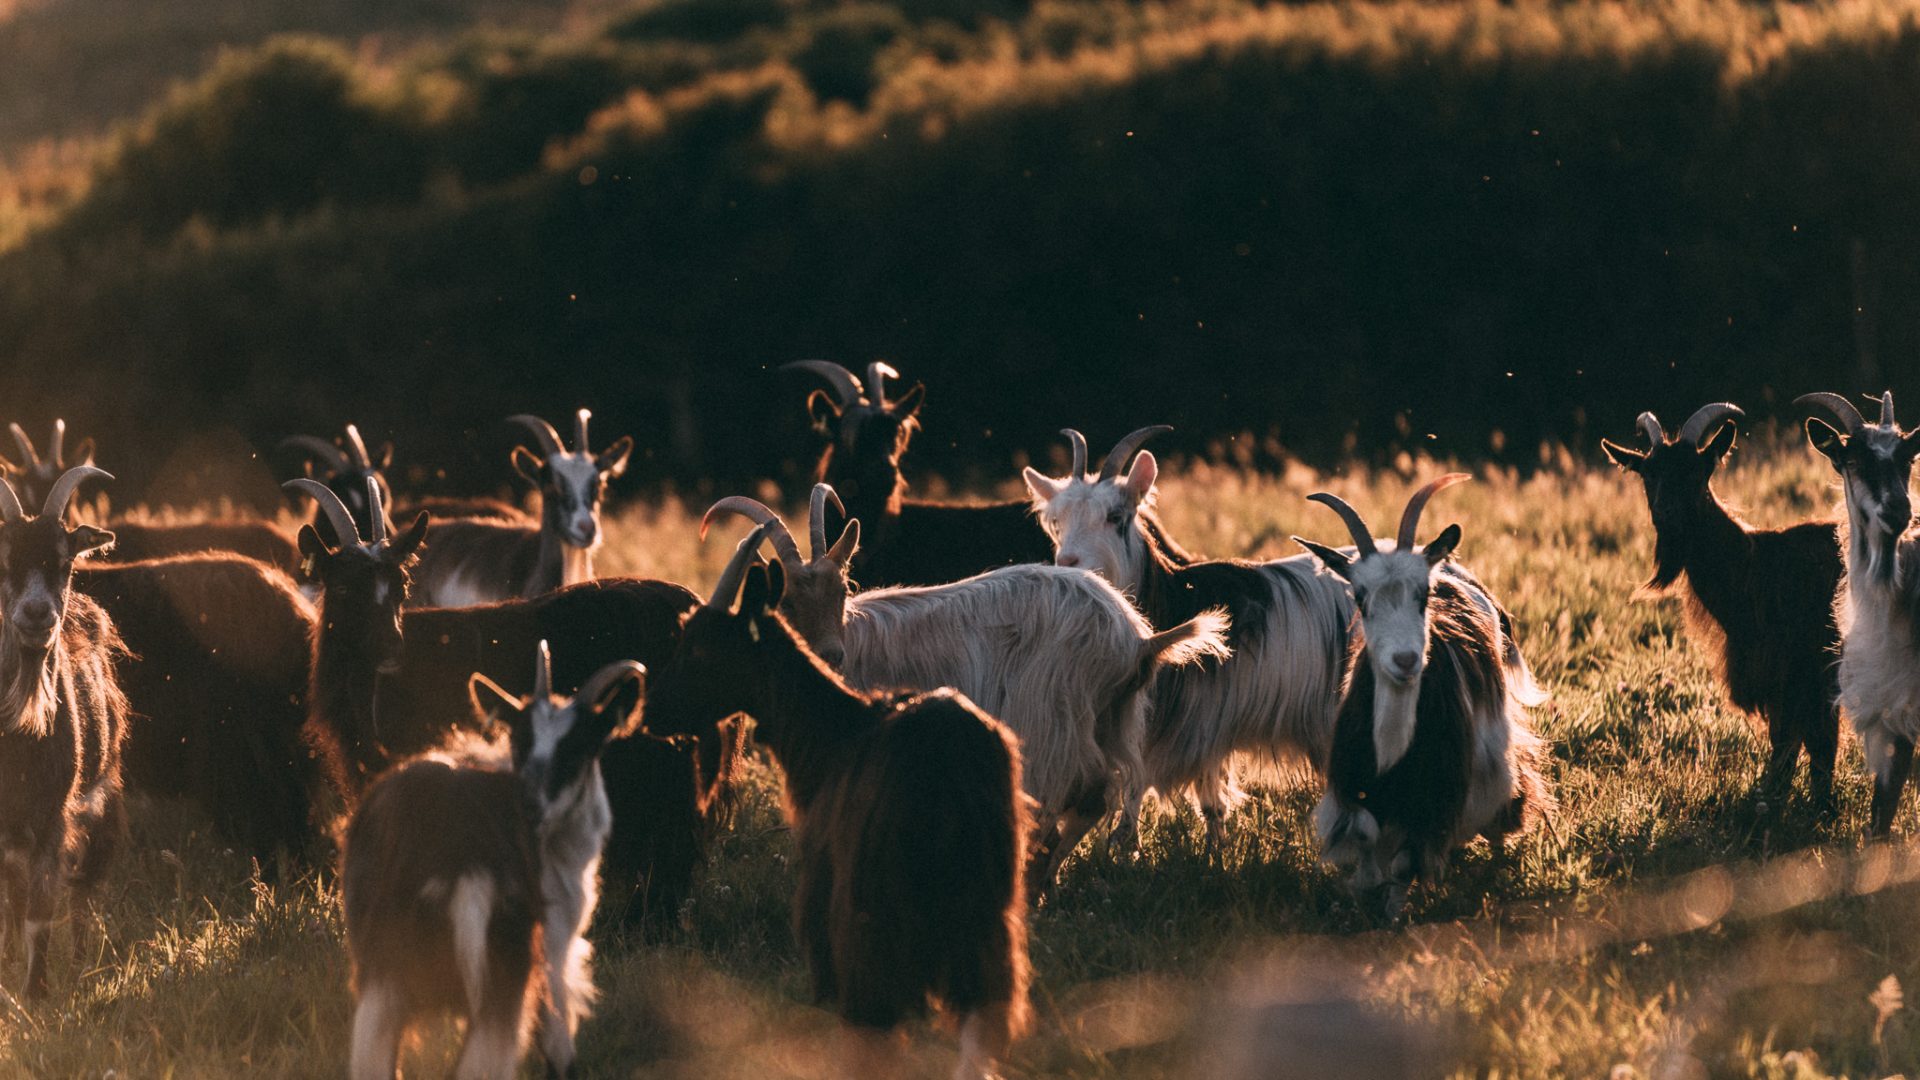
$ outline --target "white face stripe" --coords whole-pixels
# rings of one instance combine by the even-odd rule
[[[1376,675],[1390,682],[1407,682],[1418,677],[1424,666],[1430,631],[1429,613],[1424,600],[1434,572],[1423,554],[1416,550],[1407,552],[1387,551],[1354,563],[1352,580],[1357,594],[1366,596],[1361,615],[1369,654]],[[1417,659],[1411,669],[1398,664],[1395,659],[1411,651]]]
[[[569,540],[588,545],[598,540],[598,514],[601,473],[592,454],[566,452],[549,457],[547,464],[556,493],[561,493],[560,523]],[[554,492],[545,497],[554,498]]]

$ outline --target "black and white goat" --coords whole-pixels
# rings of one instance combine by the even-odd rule
[[[589,411],[583,408],[576,413],[575,448],[567,451],[553,427],[537,417],[517,414],[509,421],[529,428],[541,446],[539,454],[516,446],[511,459],[518,473],[541,491],[542,509],[539,527],[496,518],[464,518],[441,523],[415,571],[421,604],[436,607],[456,607],[534,596],[593,579],[592,554],[602,540],[600,509],[607,482],[624,473],[634,442],[624,436],[599,454],[591,452],[588,436]]]
[[[1838,678],[1841,703],[1862,741],[1866,763],[1874,778],[1870,828],[1874,836],[1887,836],[1912,765],[1915,738],[1920,736],[1920,537],[1912,534],[1911,472],[1920,448],[1920,430],[1900,431],[1890,390],[1882,397],[1878,423],[1869,424],[1847,397],[1829,393],[1807,394],[1795,402],[1822,405],[1842,424],[1840,431],[1816,417],[1805,421],[1809,442],[1829,460],[1842,480],[1846,512],[1843,539],[1847,573],[1834,605],[1842,641]]]
[[[532,693],[523,699],[476,673],[470,688],[476,708],[505,720],[510,732],[511,772],[431,759],[411,762],[384,776],[369,789],[347,829],[341,886],[355,997],[350,1073],[357,1080],[392,1080],[408,1029],[423,1016],[448,1010],[465,1016],[467,1025],[456,1076],[505,1078],[514,1075],[535,1016],[549,1076],[573,1076],[577,1027],[592,1003],[591,948],[583,934],[597,902],[599,861],[613,821],[600,769],[600,755],[638,719],[644,668],[633,661],[610,665],[592,674],[571,700],[553,696],[549,651],[543,641],[538,649]]]
[[[85,894],[99,882],[126,827],[121,782],[121,751],[128,725],[128,709],[114,676],[123,651],[110,619],[96,603],[70,588],[74,562],[112,541],[112,533],[84,525],[67,527],[64,513],[77,486],[89,477],[108,475],[88,465],[68,470],[52,484],[38,516],[28,516],[9,484],[0,479],[0,907],[5,908],[0,934],[25,943],[27,997],[44,997],[48,989],[48,950],[55,910],[70,884]]]
[[[1006,565],[1051,561],[1053,543],[1025,500],[976,505],[947,504],[908,499],[901,461],[916,430],[926,388],[919,382],[897,399],[888,399],[885,382],[899,374],[883,361],[869,365],[864,389],[852,371],[827,361],[811,360],[787,364],[781,369],[805,371],[824,379],[832,393],[815,389],[806,401],[813,429],[823,444],[813,479],[831,484],[844,500],[847,511],[828,521],[828,532],[837,531],[848,517],[864,522],[863,547],[853,566],[853,576],[864,586],[943,584]],[[1150,511],[1146,519],[1149,533],[1177,565],[1192,560],[1161,533]]]
[[[1734,420],[1745,414],[1729,403],[1702,406],[1670,438],[1652,412],[1641,413],[1638,423],[1650,446],[1641,452],[1603,439],[1602,448],[1616,465],[1641,477],[1655,531],[1655,567],[1646,589],[1668,590],[1684,573],[1689,627],[1715,650],[1731,704],[1766,723],[1772,751],[1759,787],[1767,795],[1783,795],[1790,786],[1801,749],[1807,750],[1810,792],[1817,807],[1831,810],[1833,772],[1839,737],[1838,669],[1833,660],[1841,644],[1833,603],[1844,569],[1836,523],[1813,520],[1779,529],[1755,529],[1730,512],[1714,495],[1709,482],[1735,441]]]
[[[475,721],[461,694],[476,670],[514,691],[526,688],[524,659],[541,640],[551,641],[557,661],[554,686],[569,690],[606,664],[630,658],[657,668],[671,657],[683,617],[700,603],[695,595],[672,583],[633,579],[591,581],[531,599],[449,610],[406,605],[413,556],[427,536],[429,517],[423,512],[398,536],[387,536],[380,495],[370,492],[372,539],[335,547],[304,526],[299,540],[322,593],[313,644],[310,701],[315,727],[330,733],[342,748],[351,793],[393,763],[432,749]],[[739,758],[740,734],[734,727],[717,721],[692,729],[653,724],[658,736],[640,732],[608,749],[604,764],[614,808],[613,833],[606,858],[610,897],[630,917],[671,918],[699,860],[709,805],[725,794]],[[349,511],[322,484],[299,478],[288,485],[318,500],[340,535],[358,535]]]
[[[355,424],[345,425],[344,439],[338,443],[309,435],[290,436],[280,443],[280,451],[294,450],[302,454],[307,475],[321,481],[348,507],[356,521],[368,521],[367,491],[369,483],[377,484],[384,498],[391,504],[391,492],[384,474],[392,463],[393,445],[389,442],[383,444],[377,458],[369,452]],[[323,537],[337,543],[339,538],[331,536],[331,521],[316,506],[312,521]],[[314,477],[315,465],[319,476]]]
[[[17,449],[18,461],[0,458],[0,470],[13,485],[19,498],[27,505],[41,505],[57,479],[72,467],[94,464],[94,444],[91,438],[83,439],[75,448],[70,461],[65,451],[66,425],[64,419],[55,418],[46,454],[42,457],[23,427],[17,422],[9,424],[9,431]]]
[[[1079,841],[1109,810],[1116,779],[1124,791],[1136,783],[1148,710],[1147,689],[1161,668],[1226,657],[1224,613],[1208,611],[1158,634],[1112,585],[1090,572],[1046,565],[1005,566],[949,585],[876,589],[850,595],[848,566],[857,556],[861,524],[852,518],[831,546],[825,537],[826,510],[838,500],[830,485],[818,484],[811,499],[811,560],[807,559],[777,513],[757,501],[739,496],[719,500],[702,521],[702,535],[717,513],[730,510],[765,526],[785,575],[780,611],[815,651],[860,690],[954,688],[996,717],[1021,740],[1024,788],[1038,805],[1030,891],[1042,890]]]
[[[1021,870],[1029,824],[1020,787],[1020,757],[1012,734],[955,690],[868,694],[854,689],[811,651],[778,611],[786,578],[780,564],[758,565],[756,553],[768,529],[762,524],[739,546],[707,603],[691,615],[670,665],[652,676],[650,716],[666,710],[714,720],[741,711],[755,718],[757,739],[781,766],[798,849],[795,934],[811,970],[815,995],[864,1033],[885,1032],[937,1002],[961,1018],[961,1056],[955,1077],[987,1078],[1026,1024],[1028,968]]]
[[[1553,804],[1542,773],[1543,745],[1530,726],[1520,688],[1509,683],[1502,627],[1487,603],[1441,569],[1461,540],[1459,525],[1450,525],[1424,547],[1415,546],[1419,519],[1433,493],[1469,477],[1458,472],[1437,478],[1413,493],[1402,516],[1396,541],[1383,551],[1360,515],[1341,499],[1321,492],[1308,497],[1338,512],[1350,531],[1356,555],[1296,537],[1329,570],[1352,585],[1358,617],[1327,774],[1327,787],[1313,818],[1327,861],[1351,871],[1349,882],[1357,893],[1385,885],[1387,914],[1399,918],[1414,877],[1435,884],[1443,876],[1448,852],[1482,834],[1500,852],[1508,835],[1519,831]]]

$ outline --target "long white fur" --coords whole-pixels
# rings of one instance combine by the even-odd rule
[[[1879,494],[1850,472],[1844,478],[1843,546],[1849,571],[1836,599],[1835,613],[1842,640],[1839,679],[1841,704],[1863,741],[1867,766],[1883,783],[1888,777],[1894,740],[1920,738],[1920,640],[1912,616],[1916,597],[1920,597],[1920,539],[1909,532],[1890,545]],[[1892,458],[1899,445],[1898,428],[1871,423],[1852,436],[1880,457]]]

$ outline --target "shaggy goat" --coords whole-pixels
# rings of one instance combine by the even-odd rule
[[[1769,795],[1785,795],[1803,745],[1808,759],[1810,794],[1823,811],[1832,808],[1832,779],[1839,734],[1838,669],[1834,661],[1841,641],[1833,603],[1844,570],[1836,523],[1816,520],[1773,530],[1755,529],[1731,513],[1714,495],[1709,482],[1736,439],[1732,420],[1745,414],[1729,403],[1702,406],[1670,438],[1651,411],[1638,417],[1650,447],[1643,453],[1603,439],[1602,448],[1616,465],[1641,477],[1656,535],[1654,572],[1646,588],[1665,591],[1684,573],[1687,584],[1686,611],[1690,628],[1715,649],[1730,702],[1766,723],[1772,749],[1759,789]]]
[[[1848,573],[1835,602],[1842,643],[1838,677],[1841,703],[1862,740],[1866,763],[1874,778],[1870,829],[1874,836],[1887,836],[1912,764],[1915,737],[1920,736],[1920,538],[1909,533],[1913,518],[1909,488],[1914,460],[1920,453],[1920,430],[1903,433],[1896,422],[1892,392],[1883,395],[1878,423],[1869,424],[1844,396],[1828,393],[1805,395],[1796,402],[1817,404],[1831,411],[1845,429],[1841,431],[1814,417],[1805,421],[1809,440],[1831,463],[1841,477],[1847,514],[1843,541]]]
[[[1385,885],[1388,917],[1402,916],[1412,879],[1439,882],[1450,850],[1482,834],[1501,852],[1506,838],[1552,804],[1541,772],[1542,744],[1529,725],[1524,702],[1507,678],[1503,637],[1497,618],[1484,602],[1441,569],[1462,538],[1459,526],[1451,524],[1423,548],[1415,544],[1420,515],[1433,493],[1469,477],[1455,472],[1430,481],[1409,499],[1393,547],[1382,551],[1362,517],[1345,502],[1324,492],[1308,497],[1334,509],[1348,526],[1357,555],[1295,537],[1334,574],[1351,583],[1359,615],[1327,772],[1327,787],[1313,817],[1326,859],[1349,871],[1355,893]]]
[[[367,491],[369,483],[376,484],[384,497],[391,503],[391,491],[383,474],[392,462],[393,446],[390,442],[383,444],[377,459],[370,454],[356,426],[350,423],[345,426],[344,442],[338,443],[308,435],[291,436],[281,442],[279,450],[298,450],[304,457],[303,465],[309,478],[314,475],[314,467],[319,466],[319,479],[348,507],[356,521],[368,521]],[[337,543],[339,538],[331,536],[331,521],[315,506],[312,522],[323,537]]]
[[[824,379],[833,392],[813,391],[806,401],[811,424],[823,445],[813,479],[831,484],[845,498],[848,511],[827,522],[830,533],[850,517],[864,522],[864,546],[853,566],[853,577],[864,586],[943,584],[1006,565],[1051,561],[1052,542],[1025,500],[978,505],[944,504],[908,499],[900,462],[919,423],[917,416],[926,390],[919,382],[898,399],[888,399],[884,380],[899,376],[883,361],[869,365],[864,391],[852,371],[831,362],[812,360],[786,364],[781,370],[807,371]],[[1150,511],[1145,517],[1149,535],[1172,561],[1182,566],[1192,559],[1163,535]]]
[[[511,457],[517,471],[541,490],[542,512],[539,527],[488,518],[465,518],[444,523],[435,530],[434,542],[421,556],[416,572],[422,604],[435,607],[455,607],[536,596],[593,579],[592,553],[601,541],[600,507],[607,482],[623,473],[633,446],[631,437],[623,437],[596,456],[590,449],[588,435],[589,410],[578,410],[573,451],[566,450],[552,427],[537,417],[520,414],[509,419],[530,429],[539,442],[543,456],[517,446]]]
[[[707,603],[691,614],[670,665],[654,675],[651,708],[713,719],[744,711],[756,719],[757,739],[781,766],[798,850],[795,928],[800,950],[809,962],[816,996],[862,1032],[885,1032],[937,1001],[962,1018],[959,1077],[985,1078],[1026,1024],[1028,971],[1021,867],[1029,824],[1019,787],[1020,757],[1011,734],[955,690],[869,694],[854,690],[812,653],[778,611],[785,579],[779,563],[758,566],[755,554],[768,529],[762,524],[739,546]]]
[[[78,466],[55,480],[37,517],[29,517],[9,484],[0,479],[0,908],[5,909],[0,931],[9,941],[24,939],[27,968],[25,991],[30,998],[44,997],[48,991],[47,955],[56,907],[69,882],[85,894],[99,882],[126,825],[119,764],[128,723],[127,706],[113,675],[122,650],[113,625],[97,604],[70,589],[74,561],[112,541],[112,533],[84,525],[69,528],[62,520],[75,489],[85,478],[108,475],[92,466]]]
[[[405,605],[412,557],[427,535],[428,516],[423,513],[399,536],[387,537],[379,494],[372,492],[373,539],[332,547],[306,526],[299,539],[321,588],[309,700],[316,724],[343,747],[350,791],[356,792],[388,765],[440,745],[454,731],[473,726],[472,713],[460,706],[460,689],[476,670],[512,689],[525,688],[524,658],[540,640],[552,641],[558,661],[555,686],[570,689],[603,665],[628,658],[658,667],[671,656],[683,616],[700,603],[691,592],[670,583],[625,578],[590,582],[536,598],[451,610]],[[653,725],[665,739],[643,734],[618,742],[603,759],[615,819],[606,861],[613,902],[630,915],[666,919],[677,909],[700,853],[708,805],[726,791],[739,757],[739,732],[717,721],[695,729]],[[296,479],[289,484],[317,499],[340,535],[357,535],[352,517],[322,484]]]
[[[819,484],[812,494],[810,562],[776,513],[753,499],[732,496],[715,504],[701,524],[703,536],[715,513],[730,510],[765,526],[785,574],[781,611],[812,648],[860,690],[954,688],[997,718],[1020,739],[1025,790],[1038,804],[1030,891],[1050,883],[1060,863],[1109,809],[1113,780],[1131,786],[1140,767],[1140,745],[1148,712],[1146,688],[1162,667],[1226,658],[1224,614],[1209,611],[1157,635],[1114,587],[1089,572],[1042,565],[1007,566],[948,585],[870,590],[849,596],[848,566],[857,553],[861,523],[853,518],[832,546],[826,543],[825,510],[837,498],[829,485]]]
[[[625,661],[594,672],[571,701],[553,696],[548,648],[538,648],[532,695],[523,700],[476,673],[470,689],[477,708],[504,717],[510,730],[511,773],[427,760],[410,763],[381,778],[368,791],[346,833],[341,886],[356,1000],[350,1070],[355,1080],[392,1080],[407,1031],[421,1015],[449,1009],[466,1015],[467,1027],[456,1076],[505,1078],[514,1075],[537,1007],[541,1048],[551,1076],[573,1075],[575,1034],[593,999],[589,944],[583,936],[597,899],[597,872],[613,818],[601,775],[599,756],[637,717],[644,667]]]

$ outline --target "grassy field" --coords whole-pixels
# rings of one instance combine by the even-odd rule
[[[1745,793],[1761,766],[1765,741],[1726,707],[1672,600],[1635,596],[1650,563],[1650,533],[1637,484],[1611,472],[1553,459],[1529,479],[1495,472],[1443,496],[1429,519],[1464,524],[1463,556],[1514,609],[1528,656],[1555,701],[1538,712],[1562,809],[1499,869],[1479,847],[1457,854],[1445,886],[1419,894],[1407,929],[1381,928],[1346,902],[1335,878],[1317,863],[1306,816],[1315,792],[1302,781],[1265,786],[1234,821],[1224,867],[1205,864],[1192,812],[1160,805],[1136,863],[1085,846],[1034,923],[1036,1032],[1016,1049],[1013,1076],[1223,1077],[1234,1054],[1267,1064],[1305,1061],[1300,1041],[1261,1041],[1248,1032],[1289,1031],[1361,1063],[1342,1038],[1374,1051],[1403,1039],[1456,1076],[1882,1076],[1920,1063],[1920,1035],[1900,1005],[1900,988],[1920,973],[1920,940],[1911,932],[1920,859],[1907,845],[1863,846],[1867,793],[1853,744],[1844,752],[1838,823],[1814,822],[1802,794],[1767,816]],[[332,1076],[341,1073],[349,1006],[336,896],[325,879],[268,887],[189,822],[160,809],[141,814],[132,851],[112,876],[88,951],[56,965],[57,998],[30,1019],[0,1024],[0,1073],[39,1076]],[[787,927],[790,845],[777,812],[777,773],[756,765],[739,820],[717,846],[675,933],[656,947],[603,939],[597,973],[602,1001],[581,1035],[584,1072],[598,1077],[831,1077],[836,1022],[805,1002],[805,978]],[[1276,476],[1201,465],[1173,469],[1161,492],[1166,517],[1182,538],[1208,554],[1290,555],[1289,533],[1337,538],[1338,522],[1301,496],[1327,485],[1378,521],[1391,521],[1411,483],[1439,466],[1419,461],[1406,470],[1327,477],[1302,469]],[[731,543],[695,541],[696,508],[670,500],[625,508],[611,526],[606,570],[665,576],[705,589]],[[1721,489],[1762,524],[1821,514],[1836,500],[1823,462],[1789,442],[1767,452],[1737,452]],[[950,1035],[916,1028],[908,1052],[929,1077],[952,1067]],[[433,1076],[451,1059],[451,1029],[426,1039],[413,1072]]]

